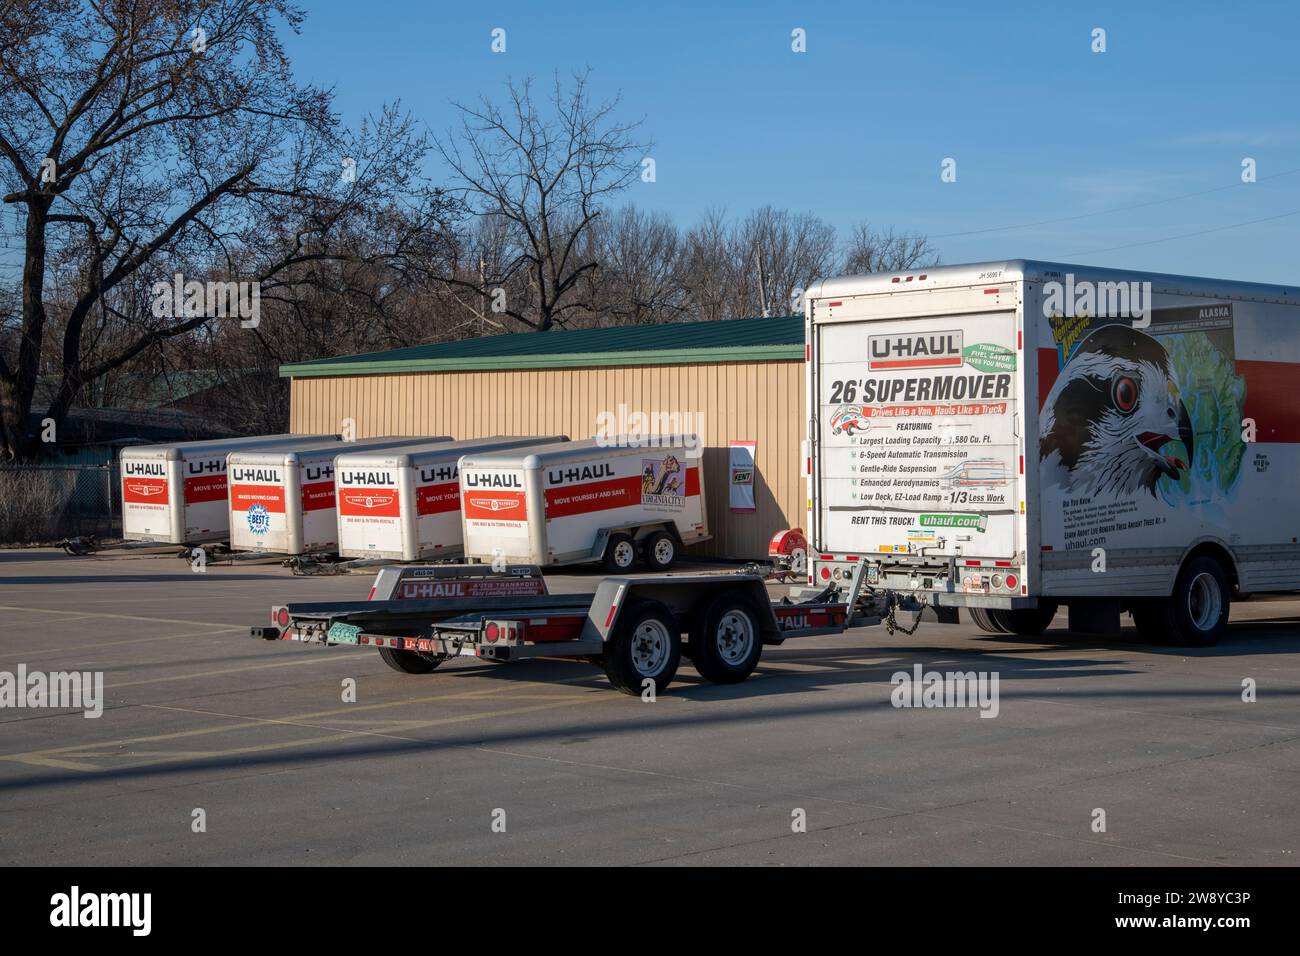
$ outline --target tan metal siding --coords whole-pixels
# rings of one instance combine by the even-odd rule
[[[805,419],[802,362],[785,361],[581,369],[557,369],[294,378],[291,383],[291,430],[294,434],[338,431],[345,419],[354,419],[357,439],[388,434],[437,435],[470,438],[496,434],[566,434],[575,439],[594,437],[601,412],[617,415],[621,403],[631,412],[703,414],[705,500],[715,540],[695,550],[733,558],[764,557],[770,536],[778,530],[803,524],[805,497],[799,454]],[[756,512],[747,515],[729,511],[729,441],[734,440],[757,441]]]

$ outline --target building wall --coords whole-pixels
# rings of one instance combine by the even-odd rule
[[[355,419],[357,438],[385,435],[449,435],[459,439],[502,434],[566,434],[574,439],[594,437],[602,411],[618,416],[620,403],[628,412],[703,414],[705,498],[714,540],[695,549],[701,553],[737,558],[763,558],[773,532],[804,524],[805,491],[800,472],[800,448],[804,427],[803,363],[796,361],[621,367],[425,373],[295,378],[291,384],[291,430],[296,433],[336,432],[345,418]],[[756,440],[755,513],[732,513],[729,508],[728,443],[733,440]]]

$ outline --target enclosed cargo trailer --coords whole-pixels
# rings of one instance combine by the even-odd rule
[[[410,561],[425,558],[459,556],[463,551],[463,528],[461,519],[458,462],[463,455],[567,441],[567,436],[500,436],[456,441],[444,441],[390,451],[352,452],[338,456],[334,465],[337,490],[338,552],[343,557],[362,558],[370,557]]]
[[[450,437],[390,436],[349,442],[319,442],[290,449],[253,449],[232,451],[229,460],[230,541],[232,549],[294,555],[335,550],[337,542],[335,459],[340,455],[450,441]]]
[[[232,451],[244,449],[294,448],[337,441],[337,436],[283,434],[137,446],[123,449],[120,458],[123,534],[126,540],[164,544],[195,544],[226,539],[229,533],[227,457]]]
[[[465,555],[471,560],[548,565],[603,561],[611,570],[627,571],[641,555],[652,570],[665,570],[674,563],[682,547],[709,539],[701,476],[699,438],[693,434],[668,436],[617,436],[464,456],[460,463],[461,512],[464,520]]]
[[[843,580],[865,559],[869,584],[915,592],[935,606],[966,606],[979,626],[990,631],[1041,632],[1060,604],[1068,607],[1071,631],[1117,632],[1121,612],[1130,612],[1144,637],[1190,644],[1212,643],[1225,630],[1232,593],[1300,589],[1300,406],[1292,398],[1300,372],[1300,288],[1017,260],[824,280],[806,293],[810,584]]]

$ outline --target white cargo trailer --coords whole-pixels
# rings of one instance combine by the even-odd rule
[[[915,592],[935,607],[965,606],[984,630],[1037,634],[1065,604],[1071,631],[1113,634],[1126,611],[1148,639],[1207,645],[1222,635],[1233,594],[1300,589],[1300,403],[1293,398],[1300,375],[1300,292],[1298,288],[1018,260],[829,279],[806,293],[810,583],[834,582],[866,559],[869,584]]]
[[[390,436],[347,442],[320,442],[291,449],[253,449],[232,451],[229,461],[230,544],[234,550],[280,553],[291,555],[335,550],[337,543],[335,460],[338,456],[452,440],[448,437]]]
[[[673,564],[683,546],[709,539],[701,480],[700,443],[695,435],[611,437],[464,456],[460,463],[461,508],[466,556],[475,560],[550,565],[603,561],[612,570],[625,571],[641,556],[652,570],[664,570]]]
[[[362,558],[371,557],[410,561],[425,558],[459,556],[463,551],[458,462],[463,455],[567,441],[567,436],[500,436],[454,441],[445,441],[387,451],[356,452],[340,455],[334,464],[337,491],[338,553],[344,557]]]
[[[291,448],[337,440],[337,436],[283,434],[137,446],[123,449],[120,458],[123,536],[126,540],[172,544],[192,544],[225,540],[229,532],[227,457],[231,451],[246,449]]]

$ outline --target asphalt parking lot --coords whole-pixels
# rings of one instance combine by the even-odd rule
[[[582,663],[539,661],[503,666],[458,659],[429,675],[401,675],[387,668],[373,651],[258,642],[246,635],[276,601],[365,598],[370,576],[296,577],[276,566],[216,567],[197,575],[176,558],[75,558],[51,551],[0,551],[0,669],[103,671],[107,704],[98,720],[67,710],[0,709],[0,865],[279,864],[1035,864],[1040,865],[1293,864],[1300,841],[1300,598],[1259,598],[1234,606],[1228,641],[1196,652],[1140,645],[1131,629],[1114,641],[1073,638],[1057,628],[1036,639],[993,638],[968,625],[923,624],[915,635],[889,637],[880,626],[768,648],[757,673],[742,686],[704,684],[685,660],[672,689],[651,704],[613,692],[600,671]],[[997,672],[1001,704],[994,720],[971,708],[895,709],[890,676],[920,663],[925,669]],[[592,590],[597,577],[567,574],[550,580],[556,590]],[[356,679],[357,702],[342,700],[344,678]],[[1247,677],[1258,687],[1255,703],[1241,700]],[[1097,809],[1105,810],[1105,832],[1093,832]],[[806,833],[791,826],[802,810]]]

